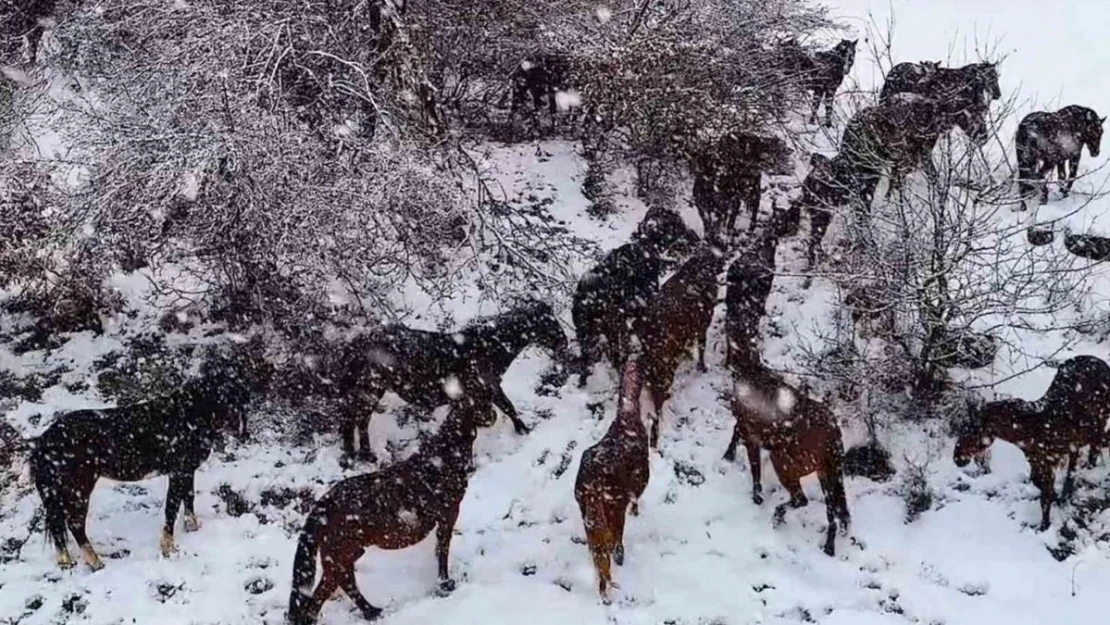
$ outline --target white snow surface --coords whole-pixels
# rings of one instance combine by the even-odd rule
[[[663,415],[661,453],[651,455],[652,476],[638,516],[628,519],[626,563],[614,569],[619,589],[611,606],[600,603],[573,488],[580,453],[603,436],[616,411],[616,375],[599,365],[583,391],[570,382],[557,396],[540,396],[534,389],[550,358],[538,349],[528,349],[506,374],[503,387],[534,430],[518,437],[505,419],[481,433],[475,446],[476,465],[452,542],[450,568],[459,588],[447,598],[434,596],[436,569],[432,539],[394,553],[371,548],[358,564],[358,583],[370,601],[387,609],[381,622],[389,624],[665,624],[688,625],[815,622],[827,625],[1096,623],[1107,618],[1103,590],[1110,586],[1106,512],[1079,534],[1074,555],[1058,562],[1046,548],[1056,546],[1067,510],[1053,509],[1053,527],[1041,534],[1031,528],[1040,513],[1021,452],[1004,442],[994,445],[991,474],[973,477],[952,465],[952,439],[931,425],[890,426],[880,434],[899,468],[928,459],[925,476],[937,499],[914,523],[907,523],[898,480],[883,484],[852,477],[846,487],[854,524],[832,559],[819,551],[826,514],[815,478],[804,480],[811,506],[788,513],[783,527],[771,529],[772,508],[786,500],[769,462],[764,461],[765,504],[755,506],[743,451],[734,465],[720,460],[734,423],[720,396],[728,383],[721,368],[723,309],[719,307],[711,333],[707,375],[684,365]],[[291,448],[264,440],[215,453],[197,474],[198,533],[176,532],[180,553],[164,560],[157,550],[167,479],[124,484],[102,481],[94,495],[88,521],[89,535],[108,565],[102,571],[59,571],[43,536],[32,536],[16,556],[0,561],[0,623],[281,624],[287,605],[295,540],[305,515],[294,506],[261,505],[262,493],[276,488],[309,489],[316,496],[353,471],[340,468],[337,439],[323,436],[309,447]],[[1100,78],[1110,56],[1103,34],[1110,7],[1079,0],[1050,5],[1030,0],[838,0],[837,11],[865,37],[869,10],[881,22],[891,9],[897,16],[895,60],[970,59],[961,37],[1001,38],[1008,57],[1001,69],[1004,92],[1016,89],[1045,109],[1080,102],[1106,114],[1110,109]],[[539,145],[491,146],[488,160],[508,190],[527,190],[554,198],[551,210],[606,251],[625,241],[645,209],[636,199],[617,197],[622,212],[604,223],[588,218],[579,189],[585,166],[572,143],[550,142]],[[6,418],[26,436],[38,435],[57,411],[105,405],[94,393],[72,394],[63,385],[87,377],[92,360],[121,346],[119,334],[149,318],[112,321],[105,336],[78,335],[58,351],[17,356],[0,348],[0,366],[25,372],[65,363],[73,369],[38,402],[5,406]],[[766,338],[766,359],[787,367],[798,347],[828,322],[838,297],[819,280],[803,292],[800,278],[782,276],[768,305],[768,324],[785,330],[783,338]],[[22,541],[39,502],[19,460],[11,468],[22,476],[0,501],[0,542]],[[370,441],[385,463],[412,452],[416,430],[396,426],[390,398],[371,422]],[[1054,371],[1042,368],[1008,380],[997,392],[1032,399],[1045,391]],[[340,625],[365,622],[342,594],[326,605],[319,622]],[[461,297],[449,303],[456,323],[494,311],[475,298]],[[243,495],[254,511],[231,517],[216,491],[225,483]],[[1077,227],[1109,222],[1099,201],[1069,219]],[[1005,379],[1029,365],[1003,354],[988,375]],[[1063,338],[1031,335],[1026,350],[1053,355]],[[853,75],[867,88],[877,77],[862,49]],[[1064,354],[1091,353],[1108,359],[1106,346],[1079,340]],[[1080,471],[1081,483],[1104,489],[1107,472],[1102,468]],[[1077,183],[1077,193],[1094,193],[1106,178],[1101,172]],[[135,304],[142,278],[120,278],[118,284]],[[779,248],[779,265],[797,262],[797,241]],[[613,175],[618,189],[629,190],[629,171]],[[860,443],[863,432],[845,427],[846,444]],[[408,289],[397,297],[418,306],[422,296]],[[1075,198],[1040,211],[1067,213]],[[434,328],[434,313],[406,323]],[[1085,156],[1085,167],[1092,172],[1106,161]],[[592,263],[584,258],[575,269],[581,275]],[[1104,279],[1097,292],[1110,293]]]

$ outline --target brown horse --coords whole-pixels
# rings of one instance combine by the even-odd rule
[[[637,503],[649,480],[649,453],[648,438],[641,416],[639,397],[641,389],[640,373],[634,358],[625,363],[618,403],[617,416],[602,439],[583,453],[575,485],[575,497],[581,510],[590,552],[599,577],[599,593],[608,602],[608,586],[613,586],[610,568],[610,555],[619,567],[624,564],[623,536],[627,510],[638,515]]]
[[[809,398],[759,363],[752,363],[735,372],[731,406],[737,423],[724,458],[733,462],[738,443],[743,440],[748,456],[753,485],[753,500],[757,505],[762,503],[760,449],[769,449],[773,466],[783,486],[790,494],[789,502],[776,506],[773,523],[777,526],[782,523],[787,509],[804,507],[809,503],[801,486],[801,477],[816,473],[825,496],[828,524],[826,540],[823,549],[827,555],[834,555],[837,523],[845,534],[851,521],[843,481],[844,449],[841,432],[832,414],[824,405]]]
[[[670,389],[677,369],[692,344],[696,345],[698,369],[705,371],[704,356],[707,332],[717,300],[718,288],[717,277],[723,269],[724,258],[720,251],[710,246],[703,246],[663,285],[658,296],[652,300],[633,329],[641,344],[644,384],[652,401],[651,418],[651,446],[656,447],[658,443],[660,413],[670,394]]]
[[[435,530],[440,592],[451,592],[456,584],[448,575],[449,546],[462,499],[466,493],[472,460],[472,447],[479,427],[491,426],[496,419],[487,391],[468,386],[465,396],[454,401],[451,411],[435,437],[423,444],[416,454],[383,470],[342,480],[315,504],[302,529],[295,555],[288,619],[293,625],[315,624],[320,608],[340,587],[370,621],[381,615],[381,609],[370,604],[360,592],[355,579],[355,563],[369,546],[395,550],[415,545]],[[322,578],[314,588],[317,554],[322,564]]]
[[[1050,525],[1050,510],[1055,497],[1055,468],[1066,459],[1067,466],[1062,495],[1067,500],[1074,488],[1073,475],[1080,448],[1089,446],[1088,462],[1093,465],[1097,460],[1106,436],[1105,432],[1110,410],[1110,366],[1094,356],[1078,356],[1062,363],[1044,397],[1035,402],[1011,399],[988,403],[972,410],[967,423],[961,427],[954,452],[954,463],[963,468],[973,459],[982,458],[996,438],[1009,441],[1021,449],[1030,465],[1031,480],[1041,493],[1042,520],[1039,529],[1044,532]]]

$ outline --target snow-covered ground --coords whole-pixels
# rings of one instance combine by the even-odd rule
[[[685,625],[816,622],[828,625],[1090,623],[1106,618],[1101,589],[1110,587],[1109,518],[1096,516],[1069,543],[1075,552],[1061,562],[1048,551],[1060,542],[1065,513],[1055,509],[1053,528],[1041,534],[1029,527],[1040,515],[1026,465],[1018,449],[1000,442],[994,448],[992,473],[973,478],[951,464],[952,439],[932,432],[933,425],[891,427],[880,434],[899,468],[928,461],[926,475],[937,502],[915,522],[906,524],[900,477],[884,485],[854,477],[846,485],[854,523],[849,538],[838,539],[838,556],[828,559],[819,549],[825,516],[817,480],[806,480],[811,506],[788,514],[784,527],[771,529],[772,507],[786,499],[766,462],[767,503],[752,504],[747,466],[721,461],[733,422],[719,397],[723,387],[720,309],[711,332],[708,375],[684,367],[664,417],[660,455],[652,456],[652,476],[638,516],[628,520],[626,564],[614,571],[619,588],[612,606],[600,604],[572,486],[581,452],[603,435],[614,413],[614,378],[600,366],[584,391],[568,385],[555,397],[534,391],[550,357],[530,348],[506,374],[504,388],[534,430],[518,437],[505,420],[480,434],[476,447],[477,471],[471,480],[452,546],[451,569],[460,586],[449,598],[434,597],[435,563],[431,539],[399,553],[370,549],[358,565],[358,583],[371,602],[387,607],[383,623],[546,623]],[[0,503],[0,621],[30,625],[65,622],[179,624],[281,623],[288,599],[294,544],[304,513],[298,494],[317,496],[351,471],[340,468],[336,440],[322,438],[310,447],[288,448],[263,441],[215,454],[197,475],[197,510],[204,527],[195,534],[178,533],[180,554],[163,560],[157,549],[166,478],[131,484],[101,484],[93,498],[88,534],[106,559],[105,570],[59,572],[44,538],[33,535],[15,558],[9,546],[23,541],[39,502],[25,478]],[[1100,35],[1110,8],[1077,0],[1050,6],[1029,0],[838,0],[838,12],[865,37],[869,10],[880,25],[892,7],[896,16],[895,61],[949,58],[949,42],[957,42],[953,64],[972,57],[963,40],[1001,41],[1003,87],[1048,108],[1076,102],[1110,112],[1099,78],[1110,50]],[[627,171],[614,175],[621,213],[605,223],[588,218],[579,188],[586,169],[573,144],[549,143],[493,149],[488,161],[511,196],[521,190],[554,200],[549,209],[606,251],[626,240],[645,208],[630,196]],[[11,406],[6,418],[27,435],[38,434],[55,411],[100,404],[96,397],[69,392],[64,385],[84,377],[92,360],[119,347],[124,322],[104,338],[77,337],[44,361],[41,352],[18,357],[0,348],[0,366],[27,372],[65,362],[73,369],[38,402]],[[819,287],[802,292],[799,278],[778,279],[768,313],[788,335],[766,344],[770,361],[788,364],[792,344],[810,339],[827,320],[835,296]],[[414,427],[399,428],[388,409],[371,424],[371,444],[387,459],[387,440],[403,447],[415,439]],[[1047,388],[1053,372],[1043,368],[1005,383],[998,391],[1034,399]],[[363,623],[351,602],[341,596],[324,608],[322,623]],[[1106,484],[1105,470],[1081,471],[1083,496],[1095,496]],[[853,74],[863,87],[875,86],[878,78],[862,48]],[[492,311],[462,297],[452,307],[456,323]],[[1078,183],[1077,190],[1093,194],[1107,177],[1101,172]],[[1103,345],[1077,342],[1071,352],[1110,356]],[[1110,204],[1096,202],[1084,209],[1082,219],[1099,219]],[[1048,336],[1031,351],[1051,354],[1059,342]],[[225,485],[246,500],[229,511]],[[779,262],[794,263],[797,255],[784,245]],[[862,441],[862,432],[846,429],[848,445]],[[1024,367],[1000,362],[997,377]],[[1105,158],[1084,160],[1093,171]],[[417,305],[419,294],[398,294]],[[1066,212],[1064,201],[1045,210]],[[431,328],[434,318],[411,323]]]

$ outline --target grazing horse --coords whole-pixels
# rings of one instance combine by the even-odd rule
[[[842,40],[830,50],[818,52],[811,57],[795,40],[789,41],[784,47],[786,68],[797,77],[802,88],[813,94],[812,110],[810,123],[817,123],[818,112],[821,104],[825,104],[825,125],[832,127],[832,116],[833,100],[845,77],[849,73],[854,62],[858,40]]]
[[[67,548],[66,527],[73,535],[90,569],[97,570],[104,566],[86,535],[86,520],[90,498],[98,480],[139,481],[162,475],[170,476],[160,543],[162,554],[167,557],[174,551],[174,526],[180,507],[184,507],[186,532],[195,531],[200,527],[194,509],[194,474],[209,455],[220,433],[227,429],[235,429],[241,436],[246,434],[244,407],[257,387],[230,368],[205,370],[201,379],[187,383],[183,388],[166,398],[117,408],[80,410],[60,415],[37,440],[30,458],[31,474],[43,503],[47,536],[54,542],[59,567],[68,568],[74,565]]]
[[[834,209],[846,205],[849,200],[852,181],[852,173],[848,164],[848,160],[839,155],[832,158],[814,152],[810,158],[811,170],[803,182],[801,196],[797,201],[809,216],[810,230],[807,248],[807,270],[813,268],[816,260],[816,254],[831,222]]]
[[[1055,468],[1066,459],[1067,466],[1062,495],[1067,500],[1073,489],[1073,475],[1080,448],[1089,446],[1088,464],[1096,463],[1106,436],[1105,430],[1110,412],[1110,365],[1093,356],[1078,356],[1065,361],[1058,370],[1046,394],[1036,402],[1013,399],[992,402],[971,410],[967,423],[960,428],[953,458],[957,466],[964,467],[973,459],[983,458],[996,437],[1011,442],[1023,451],[1031,468],[1031,480],[1041,493],[1042,520],[1039,529],[1044,532],[1050,525],[1050,508],[1055,499],[1054,480]]]
[[[749,230],[755,228],[760,207],[762,174],[785,175],[792,173],[793,165],[791,152],[784,142],[776,137],[766,137],[740,132],[731,132],[724,136],[709,150],[691,159],[691,168],[694,174],[693,201],[702,220],[707,240],[722,246],[732,236],[741,204],[747,206],[750,216]]]
[[[602,439],[583,453],[575,485],[575,498],[580,508],[586,532],[587,541],[594,565],[599,575],[599,593],[608,602],[608,586],[612,585],[610,558],[620,567],[624,561],[624,529],[627,512],[638,515],[638,501],[649,480],[649,444],[640,409],[641,379],[635,359],[629,359],[625,364],[619,394],[617,416]]]
[[[640,316],[644,308],[658,290],[660,276],[664,268],[663,254],[670,252],[684,253],[698,241],[675,212],[654,208],[649,210],[630,242],[613,250],[596,266],[591,269],[580,279],[573,299],[572,316],[580,352],[578,365],[579,387],[584,386],[591,366],[599,359],[597,348],[601,338],[605,339],[611,365],[619,372],[627,352],[630,328]]]
[[[518,415],[514,406],[501,389],[501,378],[523,349],[536,343],[553,351],[556,362],[564,362],[567,340],[549,304],[532,299],[504,314],[474,320],[457,332],[445,333],[418,330],[394,324],[355,338],[341,350],[333,374],[334,394],[344,400],[346,416],[343,447],[348,454],[360,453],[367,458],[374,458],[367,445],[358,446],[359,438],[366,436],[372,413],[385,391],[393,391],[409,404],[428,409],[448,403],[452,389],[447,381],[455,378],[464,384],[480,380],[488,386],[494,405],[507,415],[518,434],[527,433],[527,428]]]
[[[887,103],[864,109],[854,116],[845,130],[841,142],[840,156],[845,159],[852,181],[852,191],[865,210],[869,208],[879,181],[884,171],[889,171],[892,185],[899,185],[901,176],[920,167],[932,181],[938,176],[930,154],[941,135],[958,126],[976,145],[982,145],[989,137],[985,107],[977,106],[959,98],[933,100],[907,93]]]
[[[659,293],[650,303],[633,328],[644,354],[641,359],[645,386],[651,400],[651,447],[657,447],[658,443],[660,414],[668,398],[677,368],[692,343],[696,345],[698,370],[705,371],[704,355],[706,336],[717,300],[718,286],[717,277],[723,269],[724,257],[716,248],[706,245],[701,248],[674,273],[662,286]]]
[[[792,217],[786,212],[777,212],[772,219],[772,225],[756,241],[752,247],[730,265],[726,274],[726,310],[725,333],[727,344],[725,365],[734,366],[758,358],[759,321],[765,313],[766,303],[772,288],[775,271],[775,254],[778,241],[789,233],[794,224]]]
[[[880,94],[880,103],[889,103],[897,94],[910,93],[938,100],[957,99],[964,103],[985,106],[991,101],[999,99],[1001,95],[997,63],[977,63],[958,68],[944,68],[933,62],[903,63],[895,66],[887,76]]]
[[[1048,202],[1047,176],[1056,168],[1063,197],[1067,197],[1077,174],[1083,146],[1086,145],[1092,157],[1099,156],[1105,116],[1100,118],[1093,109],[1071,104],[1053,113],[1040,111],[1031,113],[1022,119],[1017,130],[1016,143],[1019,185],[1019,193],[1023,199],[1031,197],[1036,191],[1035,182],[1039,182],[1041,189],[1040,202]]]
[[[370,604],[359,590],[355,577],[355,564],[369,545],[389,550],[407,548],[421,541],[435,529],[440,592],[451,592],[456,585],[448,573],[449,546],[472,467],[472,448],[479,428],[492,425],[497,420],[486,392],[479,386],[467,385],[461,389],[465,393],[452,402],[451,410],[437,434],[409,458],[376,472],[356,476],[340,481],[315,503],[303,526],[295,552],[288,619],[293,625],[308,625],[315,622],[324,603],[339,589],[343,590],[369,621],[380,617],[381,609]],[[318,555],[323,571],[320,583],[314,586]]]
[[[780,482],[790,495],[790,501],[776,507],[773,518],[776,526],[782,524],[787,508],[803,508],[809,503],[801,486],[800,478],[813,473],[817,474],[825,499],[828,523],[824,552],[831,557],[835,552],[835,536],[837,523],[845,534],[851,521],[843,481],[844,448],[840,429],[833,415],[824,405],[809,398],[788,384],[757,360],[734,372],[734,385],[731,406],[737,422],[724,459],[734,461],[738,443],[742,440],[747,452],[753,485],[753,502],[762,505],[761,465],[760,454],[762,448],[769,450],[772,463]]]
[[[565,88],[570,70],[569,60],[564,55],[555,53],[543,54],[532,60],[523,60],[511,75],[511,112],[513,116],[522,104],[530,97],[533,105],[533,116],[542,110],[542,100],[546,96],[550,115],[554,117],[556,110],[556,92]]]

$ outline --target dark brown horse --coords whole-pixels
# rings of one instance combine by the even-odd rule
[[[734,131],[724,136],[709,150],[691,159],[691,169],[694,175],[693,200],[703,223],[707,241],[720,245],[726,245],[734,234],[735,223],[742,205],[747,207],[750,216],[749,229],[755,230],[761,199],[762,174],[786,175],[792,173],[793,164],[790,150],[781,139]]]
[[[343,448],[348,455],[359,451],[364,457],[373,458],[368,445],[358,445],[359,439],[365,437],[372,413],[385,391],[393,391],[410,404],[427,409],[448,403],[450,397],[444,381],[453,378],[465,385],[480,382],[489,389],[494,405],[508,416],[518,434],[526,433],[527,429],[512,403],[501,389],[501,378],[522,350],[529,345],[538,344],[552,350],[558,362],[564,362],[567,340],[549,304],[538,301],[529,301],[505,313],[475,320],[456,332],[445,333],[416,330],[400,325],[391,325],[355,338],[341,350],[336,361],[330,364],[334,395],[344,403],[346,417],[343,434]]]
[[[1055,168],[1063,197],[1068,197],[1077,174],[1083,146],[1086,145],[1093,158],[1099,156],[1105,116],[1100,118],[1093,109],[1076,105],[1070,105],[1052,113],[1042,111],[1031,113],[1022,119],[1015,136],[1020,196],[1024,199],[1034,196],[1039,182],[1041,203],[1048,202],[1047,177]]]
[[[725,332],[727,344],[725,365],[730,367],[734,363],[741,364],[759,357],[759,321],[765,315],[766,303],[772,289],[776,266],[775,255],[778,241],[795,227],[796,221],[787,211],[773,213],[770,225],[747,251],[729,266],[726,276],[726,309]]]
[[[1044,397],[1035,402],[1013,399],[992,402],[971,410],[968,422],[962,425],[954,452],[954,462],[961,467],[984,455],[996,438],[1011,442],[1023,451],[1030,465],[1031,480],[1041,493],[1042,520],[1039,528],[1042,532],[1050,526],[1050,510],[1055,497],[1055,468],[1066,460],[1067,466],[1062,495],[1066,500],[1073,490],[1073,475],[1079,452],[1084,447],[1089,447],[1088,462],[1093,465],[1097,460],[1106,436],[1105,430],[1110,412],[1110,365],[1093,356],[1078,356],[1062,363]]]
[[[752,362],[741,369],[735,369],[731,407],[737,422],[724,459],[734,461],[738,443],[742,440],[747,451],[753,486],[753,500],[757,505],[762,503],[760,449],[767,449],[779,480],[790,495],[790,501],[776,507],[774,517],[775,526],[782,524],[787,508],[803,508],[809,503],[801,486],[801,478],[816,472],[825,497],[828,525],[823,551],[834,556],[837,523],[845,534],[851,521],[843,483],[844,449],[841,432],[832,413],[822,404],[809,398],[758,362]]]
[[[976,63],[957,68],[940,67],[938,62],[922,62],[920,63],[903,63],[896,65],[886,77],[880,95],[880,103],[891,102],[898,94],[911,93],[937,100],[956,100],[985,107],[989,101],[998,100],[1001,96],[997,63]]]
[[[616,248],[579,280],[572,304],[572,316],[580,352],[578,365],[579,387],[584,386],[591,366],[599,360],[598,348],[603,338],[607,348],[610,362],[615,371],[621,371],[631,330],[647,304],[658,293],[659,281],[665,265],[664,255],[670,253],[686,253],[698,240],[675,212],[653,208],[649,210],[629,243]]]
[[[717,276],[721,273],[725,261],[722,252],[711,246],[703,246],[664,283],[658,296],[652,300],[634,328],[642,350],[641,364],[644,378],[644,385],[652,401],[651,416],[651,446],[656,447],[658,443],[660,414],[670,395],[670,391],[677,368],[687,355],[692,344],[696,346],[698,369],[705,371],[704,357],[707,330],[711,322],[719,287]]]
[[[556,95],[558,91],[566,89],[570,70],[570,64],[567,56],[557,53],[547,53],[521,62],[511,75],[511,115],[515,116],[520,107],[530,98],[532,105],[532,114],[534,119],[543,108],[543,98],[547,99],[548,111],[553,121],[557,108]]]
[[[803,182],[801,197],[796,201],[809,216],[810,226],[809,240],[807,247],[807,269],[812,269],[816,262],[816,256],[831,221],[834,211],[849,202],[853,179],[848,160],[839,155],[832,158],[814,152],[810,158],[811,170]]]
[[[790,40],[783,47],[784,66],[798,81],[801,87],[813,95],[812,111],[809,123],[817,123],[818,112],[821,105],[825,104],[825,126],[832,126],[833,100],[845,77],[849,73],[854,62],[858,40],[841,40],[832,49],[815,53],[812,57],[794,40]]]
[[[864,109],[854,116],[846,128],[841,141],[840,156],[845,159],[845,165],[851,173],[853,199],[860,202],[864,211],[869,210],[877,185],[884,172],[890,173],[891,186],[899,186],[902,176],[917,169],[923,169],[931,181],[936,180],[937,174],[931,154],[941,135],[958,126],[975,143],[981,145],[989,138],[986,107],[957,98],[942,100],[933,100],[910,94],[891,99],[888,103]]]
[[[369,546],[392,550],[411,547],[436,530],[435,554],[438,562],[439,590],[446,593],[454,589],[456,583],[449,577],[448,564],[450,543],[462,500],[466,492],[472,464],[472,448],[479,427],[492,425],[497,418],[488,400],[488,390],[466,385],[462,390],[465,394],[453,402],[451,410],[437,434],[422,445],[413,456],[379,471],[342,480],[316,502],[303,527],[295,552],[288,620],[292,625],[307,625],[315,622],[324,603],[339,589],[343,590],[368,620],[380,617],[381,609],[369,603],[359,590],[355,577],[355,564]],[[318,556],[323,570],[320,582],[315,584]]]
[[[67,526],[83,553],[87,564],[95,571],[104,566],[90,542],[85,529],[90,497],[99,478],[135,482],[166,474],[169,480],[160,545],[164,557],[174,552],[174,525],[180,509],[184,507],[186,532],[196,531],[200,526],[194,508],[194,474],[210,453],[222,431],[231,429],[242,435],[246,432],[244,407],[253,393],[259,391],[258,378],[251,378],[235,367],[216,365],[207,362],[200,379],[190,382],[170,397],[124,407],[75,411],[60,415],[36,441],[30,459],[30,470],[44,506],[47,534],[55,546],[58,565],[65,569],[74,566],[67,548]]]
[[[639,399],[641,388],[640,372],[634,359],[630,359],[624,367],[618,400],[617,416],[602,439],[583,453],[575,485],[575,496],[582,514],[588,544],[592,559],[599,576],[599,593],[608,602],[608,588],[612,583],[610,557],[619,567],[624,563],[624,528],[627,513],[638,514],[638,502],[649,480],[649,451],[648,436],[642,420]]]

